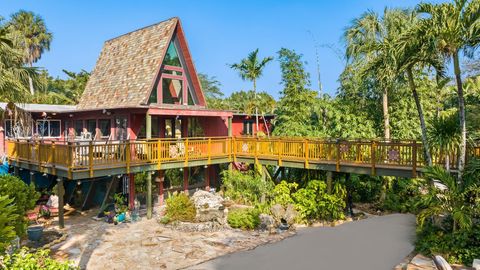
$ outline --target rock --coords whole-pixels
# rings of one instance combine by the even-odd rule
[[[284,216],[284,220],[286,221],[289,226],[292,226],[295,222],[297,218],[298,214],[294,206],[295,205],[289,204],[286,209],[285,212]]]
[[[448,263],[442,256],[437,255],[435,256],[434,257],[434,262],[438,269],[441,270],[452,270],[451,266]]]
[[[480,260],[478,259],[474,259],[472,264],[472,268],[474,268],[476,270],[480,270]]]
[[[259,226],[260,230],[269,231],[271,231],[275,226],[275,220],[272,216],[265,214],[260,214],[259,216],[260,220],[260,224]]]
[[[225,219],[226,215],[225,212],[225,208],[223,204],[224,200],[221,196],[202,190],[198,190],[193,194],[192,199],[196,208],[196,221],[201,222],[215,221],[221,224],[225,224]]]
[[[272,206],[270,210],[271,210],[272,215],[274,219],[277,224],[280,224],[285,215],[285,211],[284,207],[279,204],[276,204]]]
[[[407,266],[406,270],[436,270],[438,269],[435,264],[433,260],[420,254],[418,254],[413,258]]]

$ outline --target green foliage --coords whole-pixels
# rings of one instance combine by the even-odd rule
[[[380,194],[382,190],[382,180],[378,177],[374,177],[366,175],[361,175],[351,174],[351,186],[353,201],[358,202],[365,203],[369,203],[376,202],[379,198]]]
[[[36,93],[32,98],[31,102],[46,104],[76,104],[79,102],[90,76],[89,72],[82,70],[79,73],[70,71],[64,69],[63,72],[67,77],[66,79],[56,78],[50,77],[46,71],[42,74],[42,83],[43,87],[39,88]]]
[[[124,195],[120,193],[115,193],[117,194],[114,194],[115,207],[117,214],[122,213],[126,213],[128,210],[127,200]]]
[[[2,266],[2,269],[11,269],[46,270],[68,270],[81,269],[78,267],[74,266],[74,263],[70,261],[60,262],[53,259],[49,256],[50,251],[45,249],[38,250],[34,252],[32,252],[26,248],[22,248],[22,249],[12,255],[5,255],[4,257],[0,257],[0,266]]]
[[[421,203],[422,191],[426,191],[427,187],[425,180],[420,178],[399,178],[393,182],[393,184],[391,188],[387,190],[385,201],[383,203],[383,209],[388,210],[395,212],[410,213],[417,213],[420,209]]]
[[[277,204],[279,204],[285,207],[289,204],[294,204],[294,200],[292,196],[298,188],[298,184],[296,183],[289,183],[285,181],[282,181],[274,187],[272,195],[273,199],[272,200],[272,205]]]
[[[480,258],[480,225],[476,225],[470,230],[462,230],[451,233],[429,223],[425,226],[420,228],[417,232],[417,239],[415,244],[417,252],[427,255],[441,254],[443,257],[451,263],[458,263],[470,266],[474,259]]]
[[[236,170],[226,170],[222,172],[222,181],[223,185],[222,187],[225,191],[224,195],[229,198],[237,202],[242,203],[248,204],[252,205],[260,201],[262,195],[265,195],[267,197],[271,194],[274,183],[270,180],[262,180],[261,176],[254,171],[241,172]]]
[[[295,201],[295,206],[303,221],[309,222],[313,220],[334,220],[345,219],[344,212],[343,212],[346,205],[344,194],[345,196],[344,188],[337,187],[336,189],[338,193],[328,194],[326,191],[326,186],[325,182],[318,180],[313,180],[308,183],[306,187],[300,189],[292,195]]]
[[[257,209],[247,208],[240,208],[238,209],[234,209],[229,212],[227,217],[227,221],[229,225],[233,228],[238,228],[246,230],[252,230],[256,228],[260,223],[259,212]]]
[[[14,225],[18,217],[15,213],[17,209],[13,203],[15,199],[11,199],[7,196],[0,196],[0,254],[4,252],[4,251],[15,237],[16,236],[15,227]]]
[[[196,215],[196,211],[195,207],[193,203],[190,199],[189,196],[184,193],[180,193],[176,194],[169,194],[169,196],[166,200],[166,206],[165,215],[168,219],[167,223],[168,222],[179,221],[189,222],[194,221]]]
[[[9,175],[0,176],[0,196],[7,196],[14,199],[15,209],[15,213],[17,217],[14,224],[16,233],[20,237],[25,235],[28,222],[25,217],[27,211],[33,209],[37,200],[39,197],[39,193],[36,192],[34,186],[25,184],[24,182],[17,177]]]
[[[200,81],[202,89],[206,99],[209,108],[218,109],[226,109],[226,104],[222,99],[224,95],[220,88],[221,84],[215,77],[211,77],[206,74],[198,73],[198,77]]]

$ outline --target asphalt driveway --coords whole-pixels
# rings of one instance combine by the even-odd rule
[[[389,270],[402,261],[414,248],[413,243],[415,235],[415,219],[413,215],[407,214],[394,214],[390,215],[374,217],[333,227],[324,227],[300,229],[297,235],[277,243],[259,247],[253,250],[231,254],[216,259],[190,268],[191,269],[229,269],[249,270],[260,269],[264,270],[273,269],[291,269],[298,270],[305,269],[346,270],[350,269],[359,270]]]

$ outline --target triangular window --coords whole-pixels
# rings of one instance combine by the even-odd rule
[[[171,41],[167,50],[163,63],[164,65],[168,65],[173,66],[180,67],[182,66],[180,60],[179,55],[177,52],[176,46],[175,45],[173,41]]]

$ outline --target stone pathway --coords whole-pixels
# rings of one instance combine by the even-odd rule
[[[297,270],[306,269],[327,269],[384,270],[392,269],[406,257],[414,248],[413,244],[415,235],[415,219],[413,215],[407,214],[394,214],[383,216],[375,216],[362,220],[345,224],[335,227],[324,227],[300,229],[295,236],[280,242],[259,247],[253,250],[228,255],[187,269],[205,269],[260,269],[264,270],[273,269],[293,269]]]

